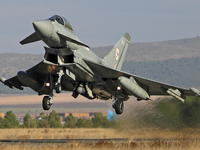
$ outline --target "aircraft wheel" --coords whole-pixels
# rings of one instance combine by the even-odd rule
[[[115,109],[116,114],[122,114],[124,109],[124,105],[123,101],[117,100],[115,103],[114,107]]]
[[[56,93],[60,93],[62,89],[61,84],[59,83],[55,85],[55,87]]]
[[[42,104],[44,110],[49,110],[51,106],[50,101],[50,100],[49,96],[44,96]]]

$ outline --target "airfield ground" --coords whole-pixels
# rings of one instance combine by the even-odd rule
[[[146,150],[153,149],[157,150],[170,149],[199,149],[200,145],[200,138],[199,131],[196,132],[192,129],[183,130],[178,132],[175,132],[167,130],[146,129],[135,131],[133,130],[127,134],[126,130],[120,131],[117,129],[47,129],[0,129],[0,139],[60,139],[91,139],[92,142],[87,143],[77,142],[75,141],[67,143],[28,143],[24,142],[16,143],[0,143],[0,149],[18,150],[18,149],[22,150],[27,149],[31,150],[34,149],[44,149],[42,150],[51,149],[56,149],[60,150],[67,149],[74,149],[83,150],[87,149],[91,150],[96,149],[113,149],[117,150],[126,149],[141,149]],[[105,139],[108,138],[129,138],[129,140],[122,142],[107,141],[105,140],[94,143],[92,139]],[[149,138],[151,140],[145,140]]]
[[[200,145],[200,129],[184,129],[176,131],[172,131],[167,129],[164,130],[152,128],[142,128],[134,129],[126,125],[127,126],[120,126],[120,128],[112,129],[103,129],[99,128],[85,129],[54,129],[50,128],[46,129],[0,129],[0,140],[3,139],[91,139],[91,143],[74,142],[64,143],[28,143],[24,142],[16,143],[0,143],[0,149],[18,150],[23,150],[27,149],[31,150],[40,149],[46,150],[47,149],[58,149],[56,150],[71,149],[89,150],[98,149],[113,149],[117,150],[126,149],[157,149],[155,150],[162,149],[199,149]],[[95,111],[105,110],[106,111],[111,107],[112,101],[105,102],[98,100],[90,101],[82,97],[75,99],[71,97],[71,93],[65,93],[63,94],[55,95],[54,100],[54,107],[51,108],[57,111],[62,109],[65,111],[91,111],[92,108]],[[41,107],[42,96],[32,95],[1,95],[0,98],[1,107],[0,110],[4,110],[7,111],[11,110],[15,113],[21,114],[25,115],[25,113],[20,111],[21,110],[27,111],[33,108],[33,110],[39,107],[38,114],[39,110],[43,111]],[[148,110],[144,107],[149,107],[149,102],[144,101],[138,102],[132,98],[127,102],[125,102],[127,108],[122,116],[123,117],[131,111],[131,114],[135,114],[142,111],[137,109],[140,107],[145,108],[141,110],[143,111]],[[93,144],[92,139],[107,139],[110,138],[128,138],[127,142],[119,142],[109,141],[105,140],[94,143]],[[69,104],[72,109],[68,108]],[[145,139],[150,139],[149,141]]]

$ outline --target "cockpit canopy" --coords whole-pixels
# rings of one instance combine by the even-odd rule
[[[60,24],[73,31],[73,29],[69,22],[63,17],[56,15],[55,15],[51,17],[47,20],[55,21],[55,20]]]

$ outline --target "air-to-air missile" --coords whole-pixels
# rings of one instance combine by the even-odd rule
[[[193,87],[191,87],[190,90],[194,92],[196,94],[198,95],[196,96],[200,96],[200,91]]]
[[[181,101],[184,103],[185,100],[183,100],[187,97],[182,96],[181,92],[177,89],[174,90],[170,88],[171,89],[169,89],[166,91],[168,94]]]

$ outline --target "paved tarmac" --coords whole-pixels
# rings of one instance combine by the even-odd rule
[[[90,143],[96,143],[100,141],[107,141],[120,142],[124,142],[129,140],[130,139],[122,138],[113,138],[109,139],[1,139],[0,142],[3,143],[15,143],[19,142],[22,143],[20,142],[35,143],[64,143],[75,142]]]
[[[136,139],[122,138],[111,138],[109,139],[1,139],[0,142],[3,143],[23,143],[21,142],[30,143],[65,143],[74,142],[91,143],[96,143],[100,141],[109,141],[117,143],[120,142],[127,142],[131,141],[138,142],[145,142],[162,141],[169,141],[167,142],[174,141],[180,141],[184,139],[180,138],[174,138],[166,139],[154,138],[150,139],[146,138],[145,140],[144,138],[138,139],[140,138]],[[195,140],[200,140],[200,139],[195,139],[190,138],[186,139],[183,140],[187,140],[192,141]]]

